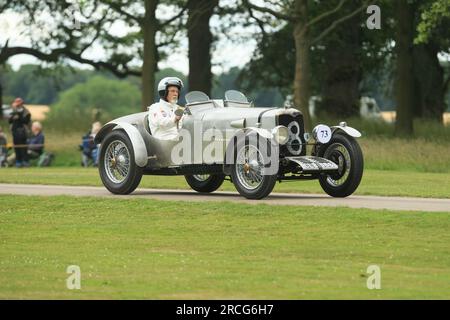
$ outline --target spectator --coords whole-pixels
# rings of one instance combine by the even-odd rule
[[[42,131],[42,126],[40,122],[36,121],[32,124],[31,130],[32,132],[32,136],[28,141],[28,151],[27,151],[29,159],[36,159],[40,157],[43,153],[44,149],[45,137]]]
[[[0,146],[2,146],[6,148],[7,140],[6,134],[3,131],[2,127],[0,127]]]
[[[5,134],[4,133],[2,128],[0,126],[0,167],[2,167],[6,164],[7,154],[7,139]]]
[[[94,140],[96,135],[100,130],[102,126],[100,122],[94,122],[91,129],[87,134],[82,137],[82,144],[79,146],[82,151],[82,166],[88,167],[90,160],[94,166],[98,166],[98,154],[99,146],[95,144]]]
[[[99,147],[98,143],[97,146],[94,142],[95,137],[100,130],[102,126],[100,122],[96,121],[98,122],[93,123],[91,133],[92,141],[94,144],[94,148],[92,152],[92,157],[94,161],[94,166],[97,167],[98,165],[99,151]]]
[[[27,142],[27,137],[29,129],[29,124],[31,119],[31,115],[29,111],[24,107],[24,100],[18,97],[12,102],[13,111],[8,121],[11,125],[11,130],[13,137],[14,148],[15,154],[15,163],[16,167],[29,166],[27,150],[26,144]]]

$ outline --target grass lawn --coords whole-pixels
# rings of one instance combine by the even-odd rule
[[[450,173],[430,173],[399,171],[366,170],[361,184],[356,193],[360,195],[410,196],[421,197],[450,198]],[[22,169],[10,168],[0,169],[0,183],[24,183],[41,184],[102,186],[97,169],[92,168],[54,167],[52,168],[36,168]],[[140,185],[143,188],[190,189],[182,176],[169,177],[159,176],[144,176]],[[283,182],[276,185],[274,192],[324,193],[317,181],[298,181],[296,182]],[[235,191],[234,186],[226,180],[220,190]]]
[[[0,196],[0,299],[38,299],[139,298],[162,299],[362,299],[389,299],[450,298],[450,215],[443,213],[419,213],[361,210],[343,208],[281,207],[224,203],[182,203],[140,199],[104,199],[65,197]],[[67,290],[66,285],[66,267],[77,264],[81,269],[81,290]],[[381,269],[381,290],[368,290],[366,286],[368,265],[378,265]]]

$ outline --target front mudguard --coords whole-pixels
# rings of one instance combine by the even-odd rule
[[[356,138],[360,138],[362,135],[359,131],[352,127],[350,127],[346,125],[340,125],[336,126],[332,126],[331,128],[332,132],[332,136],[335,133],[340,131],[343,132],[349,136]]]
[[[269,141],[272,141],[274,135],[268,130],[263,128],[251,127],[247,127],[236,132],[233,136],[228,142],[224,156],[223,170],[225,175],[231,175],[231,169],[236,160],[235,157],[235,147],[240,143],[237,141],[241,141],[247,137],[251,135],[256,135],[261,137]]]
[[[331,140],[335,134],[338,133],[343,133],[348,136],[355,138],[359,138],[363,135],[358,130],[352,127],[350,127],[345,124],[338,124],[340,125],[330,127],[332,132],[332,135]],[[311,154],[313,156],[317,156],[318,152],[318,150],[322,144],[318,143],[317,143],[313,146]]]

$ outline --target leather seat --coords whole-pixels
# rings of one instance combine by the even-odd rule
[[[151,136],[152,134],[149,124],[149,119],[148,121],[149,114],[147,114],[147,116],[146,114],[144,118],[143,122],[144,120],[143,126],[144,124],[144,127]]]

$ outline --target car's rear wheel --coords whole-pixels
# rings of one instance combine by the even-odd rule
[[[224,181],[225,177],[223,174],[216,174],[214,175],[185,175],[185,178],[190,187],[194,190],[198,192],[204,193],[208,193],[216,191],[220,187]]]
[[[318,156],[329,159],[337,164],[339,168],[336,173],[323,175],[319,176],[319,181],[322,188],[326,193],[334,197],[346,197],[350,195],[356,190],[360,183],[362,178],[364,163],[362,151],[358,143],[354,138],[344,134],[336,133],[332,138],[328,144],[324,145],[319,148]]]
[[[267,174],[265,170],[269,161],[267,158],[267,152],[262,152],[261,148],[256,144],[250,142],[247,138],[244,145],[240,146],[236,149],[236,158],[231,170],[231,176],[233,183],[240,194],[248,199],[261,199],[269,195],[272,191],[277,180],[277,174]],[[269,148],[270,146],[270,142],[263,140],[268,143]]]
[[[118,130],[113,130],[103,139],[100,151],[99,166],[100,177],[105,187],[111,192],[115,194],[128,194],[134,191],[140,183],[143,173],[143,169],[137,166],[135,162],[133,146],[128,136],[124,131]]]

